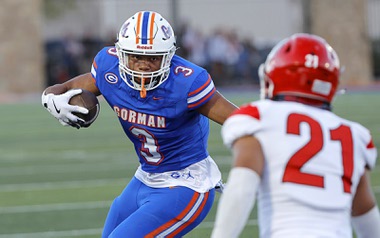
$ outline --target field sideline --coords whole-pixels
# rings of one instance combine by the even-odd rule
[[[78,130],[63,127],[47,113],[37,101],[0,104],[0,238],[53,238],[60,237],[91,238],[100,237],[102,226],[110,204],[115,196],[119,194],[134,173],[137,166],[137,160],[131,144],[125,136],[110,108],[103,101],[99,118],[90,128]],[[375,145],[380,149],[380,91],[364,92],[349,93],[336,97],[333,111],[345,118],[359,122],[371,130]],[[219,125],[211,123],[209,146],[210,153],[219,165],[225,180],[230,166],[230,153],[222,144]],[[215,216],[216,201],[212,210],[201,225],[186,237],[191,238],[209,237]],[[245,102],[258,99],[257,93],[250,93],[245,90],[239,92],[227,90],[223,92],[226,97],[238,105]],[[371,176],[376,198],[380,203],[380,168],[379,161]],[[257,223],[254,211],[242,237],[257,237]]]

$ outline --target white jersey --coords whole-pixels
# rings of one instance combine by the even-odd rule
[[[294,102],[263,100],[245,105],[228,118],[222,129],[222,135],[225,145],[230,147],[237,138],[248,135],[253,135],[259,140],[265,157],[265,163],[258,194],[258,210],[260,237],[282,238],[291,237],[352,237],[352,231],[350,223],[351,204],[359,181],[364,172],[366,166],[372,169],[375,165],[377,153],[368,130],[359,124],[342,118],[329,111]]]

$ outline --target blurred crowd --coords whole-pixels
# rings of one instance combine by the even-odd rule
[[[216,85],[219,86],[255,84],[259,83],[258,75],[257,71],[259,66],[265,59],[271,47],[257,48],[254,43],[254,39],[240,39],[236,31],[224,28],[216,29],[209,35],[206,35],[194,28],[184,24],[180,29],[176,31],[178,47],[177,54],[207,69],[210,73]],[[46,76],[48,81],[48,85],[63,82],[79,74],[90,71],[91,64],[93,59],[99,50],[106,46],[113,46],[116,38],[102,39],[98,39],[90,35],[78,39],[69,34],[61,40],[53,40],[46,42],[45,46],[46,58]]]
[[[257,84],[259,81],[257,72],[259,66],[265,59],[271,47],[263,48],[258,49],[254,43],[254,39],[240,39],[236,31],[230,29],[222,28],[215,29],[211,35],[204,35],[199,30],[184,24],[178,36],[179,45],[178,54],[199,65],[209,70],[216,85]]]
[[[64,82],[82,73],[90,72],[92,62],[98,51],[104,47],[114,45],[114,39],[99,39],[90,35],[84,37],[79,39],[68,33],[64,38],[45,42],[45,68],[47,81],[47,85],[51,85]]]

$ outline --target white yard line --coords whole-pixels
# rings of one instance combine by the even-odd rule
[[[97,201],[93,202],[89,202],[67,203],[50,204],[38,205],[28,205],[18,206],[4,207],[0,207],[0,214],[26,213],[31,212],[44,212],[57,211],[76,210],[89,209],[104,208],[108,208],[112,202],[113,201]]]
[[[47,204],[25,205],[18,206],[0,207],[0,214],[26,213],[33,212],[44,212],[57,211],[72,210],[89,209],[104,208],[109,207],[112,202],[113,201],[94,201],[90,202],[81,202],[67,203]],[[380,192],[380,186],[377,186],[373,188],[375,194],[379,194]]]
[[[5,234],[0,234],[0,238],[44,238],[49,237],[47,238],[62,237],[72,237],[88,235],[100,235],[102,231],[102,228],[96,228],[94,229],[83,229],[79,230],[61,231],[35,232],[37,233],[27,233]],[[203,222],[196,228],[199,229],[209,229],[213,227],[214,226],[214,222]],[[248,219],[247,226],[256,226],[257,224],[257,220],[255,219],[251,219],[253,220],[249,220]]]
[[[58,231],[48,231],[44,232],[26,233],[5,234],[0,234],[0,238],[43,238],[64,237],[72,237],[88,235],[96,235],[101,234],[102,230],[101,228],[97,228],[93,229],[84,229],[78,230]]]
[[[214,226],[214,222],[203,222],[196,228],[199,229],[206,229],[206,228],[208,229],[213,227]],[[252,219],[247,221],[247,226],[254,226],[258,225],[258,223],[257,219]]]
[[[131,178],[124,178],[120,179],[108,179],[86,180],[67,181],[61,182],[50,182],[34,183],[12,184],[8,184],[0,185],[0,193],[4,192],[27,191],[41,190],[64,189],[68,189],[86,187],[95,187],[107,185],[125,184],[126,185]]]
[[[4,168],[0,168],[0,176],[4,177],[7,176],[30,175],[39,174],[37,175],[46,174],[51,174],[73,172],[96,171],[113,170],[117,169],[118,170],[125,169],[126,171],[128,165],[124,163],[111,163],[84,164],[75,165],[71,164],[49,165],[39,166],[41,165],[35,166],[16,167]]]
[[[114,185],[116,184],[125,185],[131,180],[130,176],[125,178],[113,179],[108,179],[86,180],[67,181],[61,182],[50,182],[34,183],[12,184],[6,184],[0,185],[0,193],[5,192],[25,191],[44,190],[67,189],[86,187],[97,187],[107,185]],[[375,193],[380,193],[380,186],[374,186],[373,189]]]
[[[109,207],[112,201],[95,201],[91,202],[85,202],[67,203],[45,204],[28,205],[14,206],[4,207],[0,207],[0,214],[24,213],[35,212],[44,212],[57,211],[68,210],[87,209],[102,208]],[[377,186],[373,188],[375,194],[379,194],[380,192],[380,186]]]

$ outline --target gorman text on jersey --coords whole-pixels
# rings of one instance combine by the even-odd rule
[[[113,106],[115,112],[116,112],[117,116],[123,120],[128,122],[142,125],[155,128],[166,128],[166,122],[165,117],[152,115],[134,111],[134,110],[124,108],[120,108],[117,106]]]

